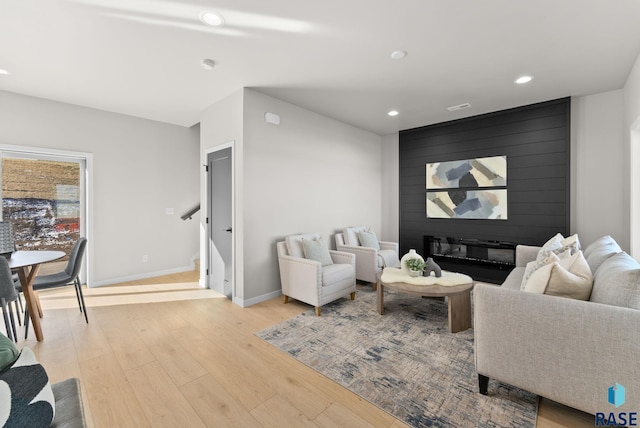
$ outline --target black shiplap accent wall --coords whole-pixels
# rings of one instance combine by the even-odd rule
[[[471,239],[507,241],[520,244],[541,245],[558,231],[566,236],[569,232],[570,144],[570,98],[556,100],[423,127],[401,131],[399,137],[400,181],[400,244],[401,256],[412,248],[425,255],[424,235],[444,236]],[[425,164],[433,162],[449,161],[501,155],[507,155],[508,220],[449,219],[431,219],[426,217]]]

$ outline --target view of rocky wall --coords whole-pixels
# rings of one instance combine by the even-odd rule
[[[79,181],[80,167],[78,163],[22,159],[2,158],[2,205],[3,221],[12,223],[16,248],[26,250],[35,249],[60,250],[69,253],[80,234],[80,223]]]

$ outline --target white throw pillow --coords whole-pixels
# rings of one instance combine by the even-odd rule
[[[302,239],[316,240],[320,238],[319,233],[311,233],[309,234],[305,234],[293,235],[287,236],[285,240],[287,248],[288,255],[299,258],[305,258],[304,251],[302,245]]]
[[[568,258],[560,259],[545,265],[536,270],[529,278],[524,287],[524,291],[540,294],[546,294],[583,300],[588,300],[590,295],[593,282],[591,271],[581,251],[579,251]]]
[[[522,288],[523,291],[539,294],[544,294],[550,278],[553,267],[557,264],[559,260],[555,254],[551,253],[546,258],[532,262],[527,264],[527,269],[529,269],[529,265],[531,265],[531,271],[528,277],[524,282]]]
[[[565,239],[560,233],[558,233],[545,243],[541,248],[536,259],[539,260],[546,258],[549,254],[554,253],[561,259],[570,256],[580,250],[580,245],[578,235],[575,234]]]
[[[553,253],[549,253],[546,257],[527,263],[523,277],[521,285],[521,290],[535,292],[530,289],[536,289],[538,286],[531,284],[529,286],[530,290],[524,290],[531,277],[536,271],[545,266],[558,261],[558,256]],[[534,281],[540,281],[540,275],[538,275]],[[543,290],[541,293],[545,292]]]
[[[357,227],[348,227],[343,230],[343,236],[345,244],[349,246],[360,246],[360,242],[357,234],[361,231],[365,231],[367,228],[363,226],[359,226]]]

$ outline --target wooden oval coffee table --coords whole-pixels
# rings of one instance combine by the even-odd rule
[[[473,281],[470,277],[460,274],[454,282],[459,282],[459,284],[453,285],[442,285],[438,284],[438,278],[433,278],[428,281],[434,284],[420,285],[412,284],[398,281],[394,279],[394,282],[384,282],[382,279],[384,271],[377,274],[377,307],[380,315],[384,315],[384,289],[389,288],[403,293],[427,297],[448,297],[448,323],[450,332],[454,333],[462,331],[472,327],[471,300],[471,291],[474,285]],[[443,271],[443,275],[452,274]]]

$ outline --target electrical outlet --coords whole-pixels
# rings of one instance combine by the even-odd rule
[[[147,256],[146,254],[142,256],[142,261],[143,263],[147,263],[149,259],[148,256],[148,254]]]

